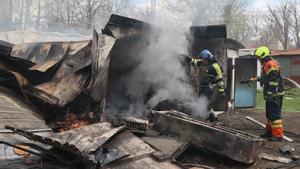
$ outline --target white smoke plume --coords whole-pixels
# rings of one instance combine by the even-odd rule
[[[177,23],[175,24],[169,21],[168,18],[164,18],[160,17],[154,24],[155,26],[154,31],[156,36],[151,36],[150,43],[148,47],[142,51],[140,56],[138,56],[141,61],[137,67],[125,80],[127,81],[126,88],[126,93],[130,98],[133,101],[128,111],[130,113],[137,113],[142,112],[147,107],[153,107],[159,102],[165,99],[175,99],[181,101],[191,107],[196,116],[201,117],[206,117],[206,111],[207,102],[206,98],[199,98],[197,93],[189,83],[189,78],[186,72],[186,68],[182,65],[183,57],[179,54],[188,54],[189,42],[187,36],[192,22],[188,19],[182,19],[181,25]],[[147,96],[148,89],[154,89],[155,92],[146,104],[144,101]]]

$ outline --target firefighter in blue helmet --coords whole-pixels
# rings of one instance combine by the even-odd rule
[[[201,51],[197,58],[193,58],[189,56],[186,57],[187,62],[188,62],[193,65],[198,66],[203,66],[205,71],[205,73],[202,77],[200,83],[199,95],[207,97],[207,98],[209,102],[207,109],[208,112],[210,112],[210,119],[214,119],[215,117],[213,111],[213,105],[214,105],[217,98],[218,97],[226,98],[225,97],[225,87],[223,79],[222,70],[221,66],[218,63],[215,57],[210,51],[205,49],[205,50]]]

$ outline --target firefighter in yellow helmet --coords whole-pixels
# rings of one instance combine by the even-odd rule
[[[261,75],[258,79],[263,88],[263,94],[266,101],[266,116],[268,121],[266,124],[266,133],[262,136],[272,141],[281,141],[283,136],[283,125],[281,111],[284,92],[283,87],[283,82],[281,74],[280,65],[277,61],[270,57],[270,51],[267,47],[263,46],[256,49],[254,54],[260,61],[262,65]]]

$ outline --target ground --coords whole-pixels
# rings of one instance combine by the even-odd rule
[[[280,142],[270,142],[268,140],[264,151],[266,153],[277,155],[280,156],[285,156],[279,152],[279,147],[287,144],[296,149],[295,150],[294,155],[300,155],[300,124],[299,126],[300,113],[294,112],[283,112],[283,116],[285,135],[292,138],[296,141],[290,144],[286,141]],[[255,135],[259,135],[264,133],[264,129],[245,119],[245,116],[250,116],[255,119],[261,122],[265,123],[266,119],[265,116],[265,112],[260,109],[242,109],[240,110],[235,110],[229,114],[229,121],[232,128],[238,129],[251,134]],[[282,165],[282,164],[271,162],[265,160],[261,160],[252,166],[247,168],[272,168],[277,167]],[[221,121],[226,121],[224,115]],[[227,122],[223,123],[228,126]]]
[[[233,161],[227,159],[221,158],[204,150],[197,150],[192,158],[199,163],[217,168],[240,169],[244,168],[251,169],[291,168],[300,168],[300,165],[296,167],[292,165],[288,165],[280,163],[275,162],[271,162],[266,160],[261,159],[252,165],[246,165],[237,163]],[[250,116],[255,119],[259,121],[264,123],[266,120],[264,112],[261,108],[257,108],[253,109],[239,109],[233,111],[228,114],[229,124],[225,113],[219,117],[220,125],[229,126],[236,129],[258,136],[264,133],[265,130],[244,118],[247,116]],[[285,134],[289,137],[293,138],[296,142],[290,143],[286,141],[280,142],[271,142],[267,141],[264,151],[265,153],[286,157],[279,152],[279,147],[283,145],[289,145],[295,149],[294,155],[300,155],[300,124],[299,126],[300,113],[290,112],[286,112],[283,114],[284,126],[285,130],[286,130]],[[181,160],[186,163],[191,162],[186,159]],[[190,158],[192,157],[182,157],[185,158]],[[189,150],[192,152],[194,150]]]

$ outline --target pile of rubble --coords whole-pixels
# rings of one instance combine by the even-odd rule
[[[177,108],[158,105],[153,110],[149,110],[144,116],[137,117],[112,117],[105,113],[106,106],[115,102],[109,96],[110,92],[115,89],[111,84],[117,81],[110,82],[109,76],[115,76],[113,69],[115,64],[113,56],[129,49],[123,46],[137,39],[145,39],[151,30],[151,25],[143,22],[115,15],[113,15],[101,34],[94,32],[92,40],[71,42],[51,42],[20,44],[15,45],[0,41],[0,81],[1,91],[8,91],[7,102],[17,105],[16,100],[24,102],[27,106],[18,106],[21,110],[13,108],[14,112],[18,111],[35,112],[42,118],[51,129],[28,130],[18,125],[6,125],[6,130],[0,131],[4,136],[0,138],[0,143],[12,147],[25,157],[35,159],[21,168],[31,168],[34,164],[36,168],[156,168],[189,168],[176,160],[193,144],[230,159],[247,164],[252,164],[258,159],[264,145],[264,141],[254,136],[232,129],[220,127],[194,118],[188,115],[189,109],[181,106]],[[206,40],[194,38],[195,43],[218,46],[215,50],[219,57],[226,54],[224,27],[217,26],[208,28],[192,27],[191,29],[195,37],[201,37]],[[12,159],[0,158],[3,161],[8,161],[7,165],[12,165]],[[220,59],[223,65],[227,65],[225,57]],[[196,72],[191,71],[191,78],[198,76]],[[220,107],[224,107],[227,101],[220,101]],[[200,51],[197,46],[193,51]],[[4,112],[10,110],[3,107]]]
[[[227,128],[216,126],[212,124],[197,120],[177,111],[151,111],[150,121],[129,117],[120,118],[113,123],[105,122],[97,123],[76,129],[64,131],[59,133],[47,132],[42,135],[33,131],[28,131],[8,126],[6,128],[16,134],[28,139],[21,144],[31,147],[26,149],[21,146],[12,144],[8,142],[4,143],[18,149],[42,157],[44,164],[54,167],[89,168],[155,168],[188,168],[176,160],[192,145],[203,147],[208,150],[230,159],[247,164],[252,164],[258,159],[264,145],[264,141],[254,136]]]

